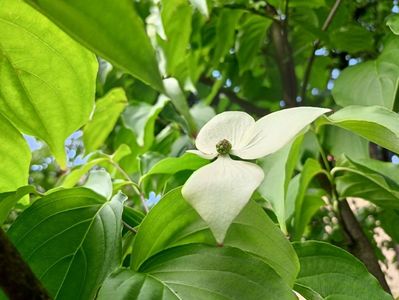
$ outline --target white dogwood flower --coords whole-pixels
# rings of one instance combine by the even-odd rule
[[[183,186],[182,192],[183,196],[194,208],[209,226],[218,243],[222,243],[231,224],[248,202],[253,193],[261,183],[264,177],[263,170],[254,163],[240,160],[232,159],[231,155],[247,160],[252,160],[260,158],[279,150],[288,143],[309,124],[321,115],[329,111],[329,109],[310,107],[300,107],[281,110],[270,114],[256,121],[249,114],[242,112],[225,112],[217,115],[204,125],[197,136],[195,144],[198,150],[192,150],[191,152],[207,159],[216,159],[215,161],[195,171]]]

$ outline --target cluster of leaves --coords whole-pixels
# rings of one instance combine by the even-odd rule
[[[373,203],[374,217],[392,239],[392,247],[399,242],[397,228],[399,221],[399,166],[381,160],[399,152],[399,118],[396,112],[399,71],[399,18],[390,12],[399,8],[389,1],[272,0],[268,1],[236,0],[115,1],[61,0],[0,0],[0,157],[0,224],[8,229],[7,235],[53,299],[297,299],[294,291],[307,299],[391,299],[363,263],[341,248],[350,248],[344,240],[343,225],[335,225],[341,233],[338,240],[311,225],[321,219],[325,211],[338,221],[342,218],[337,204],[349,197],[360,197]],[[206,165],[208,161],[185,151],[193,148],[194,139],[200,128],[217,113],[227,110],[243,110],[257,117],[282,108],[301,105],[332,107],[336,112],[320,118],[282,149],[257,161],[265,173],[265,178],[255,194],[231,225],[222,247],[218,246],[208,226],[181,195],[181,187],[194,171]],[[26,140],[40,148],[32,153]],[[340,247],[312,239],[331,241]]]

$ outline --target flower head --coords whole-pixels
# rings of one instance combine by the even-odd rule
[[[209,226],[218,243],[222,243],[229,227],[233,221],[248,202],[253,193],[263,180],[264,174],[260,167],[253,163],[230,158],[230,154],[246,160],[251,160],[263,157],[280,149],[288,143],[301,131],[318,117],[330,109],[307,107],[298,107],[274,112],[256,121],[249,115],[243,112],[225,112],[217,115],[204,125],[198,135],[195,143],[198,150],[189,151],[207,159],[213,159],[217,157],[215,161],[195,171],[185,184],[182,190],[183,197],[189,202]]]

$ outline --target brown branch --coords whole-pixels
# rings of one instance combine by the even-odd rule
[[[228,97],[231,102],[238,105],[245,111],[250,114],[252,114],[258,117],[261,117],[271,112],[269,110],[261,107],[259,107],[248,101],[239,97],[235,92],[227,88],[223,87],[221,87],[218,92],[218,95],[223,94],[227,97]],[[202,77],[200,81],[204,84],[211,86],[215,83],[212,79],[206,77]]]
[[[320,44],[320,39],[317,39],[313,44],[313,46],[311,54],[308,60],[307,65],[305,70],[303,82],[301,90],[301,95],[302,102],[305,102],[306,98],[306,93],[307,87],[310,77],[312,68],[315,58],[315,53],[318,48],[319,48]],[[323,25],[321,29],[323,32],[327,30],[331,23],[342,1],[343,0],[336,0],[323,24]]]
[[[38,299],[51,299],[51,298],[41,283],[36,277],[28,265],[23,259],[16,248],[11,242],[4,231],[0,227],[0,287],[10,299],[17,300],[21,300],[30,299],[34,300]]]
[[[363,262],[370,273],[374,275],[380,283],[384,290],[391,294],[390,289],[386,281],[385,275],[382,271],[378,262],[378,259],[371,244],[360,225],[349,205],[349,204],[345,198],[344,200],[338,201],[338,208],[340,216],[340,221],[343,229],[346,234],[349,238],[349,251]]]
[[[293,107],[297,104],[296,100],[297,96],[297,80],[295,72],[295,66],[293,58],[291,46],[288,40],[288,34],[287,30],[288,26],[288,19],[284,20],[274,20],[271,29],[271,38],[275,48],[276,52],[276,56],[278,67],[279,69],[283,87],[283,98],[286,103],[288,107]],[[278,14],[276,10],[272,6],[268,5],[266,7],[266,14]],[[286,19],[288,16],[288,10],[286,13]]]

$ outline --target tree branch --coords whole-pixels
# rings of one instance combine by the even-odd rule
[[[276,56],[277,62],[280,72],[282,82],[283,86],[283,97],[288,107],[292,107],[296,106],[297,90],[297,80],[295,72],[295,66],[293,58],[292,51],[290,44],[288,40],[288,34],[287,30],[288,26],[288,8],[285,16],[286,20],[274,20],[271,29],[271,38],[273,43],[276,50]],[[277,15],[278,14],[274,7],[267,5],[266,8],[266,14],[273,14]],[[288,0],[285,4],[288,5]]]
[[[349,248],[350,252],[362,261],[365,265],[369,272],[375,276],[380,283],[384,290],[391,294],[390,289],[386,281],[385,275],[382,271],[378,262],[378,259],[370,242],[365,234],[362,229],[359,223],[349,205],[346,199],[338,201],[338,208],[340,216],[340,221],[343,229],[347,236],[350,238],[349,243]]]
[[[314,42],[311,54],[308,60],[307,65],[305,70],[303,82],[301,90],[301,95],[300,95],[303,102],[306,100],[306,93],[307,87],[310,77],[312,68],[315,58],[315,53],[318,48],[319,48],[320,44],[320,40],[318,39]],[[331,23],[342,1],[343,0],[336,0],[323,24],[322,29],[321,29],[323,32],[327,30]]]
[[[28,265],[23,259],[16,248],[11,242],[4,231],[0,227],[0,287],[11,300],[39,299],[51,299],[51,298],[41,283],[36,277]]]
[[[241,107],[243,108],[243,110],[250,114],[252,114],[258,117],[261,117],[271,112],[267,109],[259,107],[248,101],[239,97],[235,92],[227,88],[223,87],[222,86],[219,90],[217,95],[223,94],[227,97],[228,97],[231,102],[237,104]],[[206,77],[202,77],[200,81],[204,84],[211,86],[215,83],[212,79]]]

